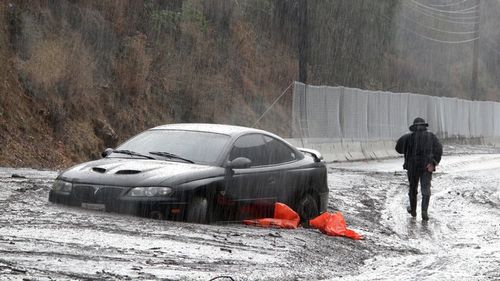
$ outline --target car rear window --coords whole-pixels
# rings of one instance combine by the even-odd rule
[[[258,134],[248,134],[240,137],[234,144],[229,156],[229,160],[233,160],[239,157],[244,157],[250,159],[252,162],[251,166],[260,166],[278,164],[289,162],[295,160],[296,158],[295,152],[281,141],[269,136]]]

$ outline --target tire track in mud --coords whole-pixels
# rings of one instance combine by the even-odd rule
[[[394,245],[399,244],[414,250],[397,253],[393,249],[391,255],[383,254],[367,260],[365,266],[361,268],[359,274],[349,276],[353,280],[384,280],[390,277],[401,280],[429,279],[438,280],[498,280],[500,269],[500,246],[498,233],[500,229],[498,202],[498,179],[499,171],[497,163],[490,165],[483,163],[487,161],[496,161],[500,159],[498,155],[485,155],[452,158],[448,165],[444,159],[442,169],[446,172],[435,174],[433,181],[431,203],[429,208],[431,220],[427,222],[420,220],[420,199],[417,206],[417,219],[411,218],[405,208],[408,203],[407,194],[408,189],[405,178],[401,178],[400,183],[390,182],[381,221],[385,227],[391,228],[394,234],[390,236]],[[388,237],[379,237],[381,242]]]
[[[151,220],[104,213],[96,213],[75,208],[56,206],[46,202],[47,194],[38,194],[27,192],[20,194],[13,192],[3,207],[15,212],[7,217],[2,215],[3,221],[23,230],[30,229],[43,230],[48,228],[54,231],[71,228],[75,230],[84,229],[103,234],[118,234],[122,236],[129,236],[142,239],[146,238],[181,242],[195,248],[199,245],[209,246],[229,252],[233,252],[243,250],[247,252],[269,254],[270,250],[274,254],[287,251],[275,243],[255,245],[245,242],[239,241],[237,237],[244,237],[247,242],[256,239],[265,239],[270,235],[269,231],[255,234],[251,231],[241,234],[241,227],[234,229],[226,228],[224,232],[213,226],[197,226],[178,223],[174,223],[172,232],[179,230],[185,233],[181,236],[172,233],[149,233],[139,229],[136,224],[147,222],[145,226],[152,226],[153,231],[160,229],[164,232],[165,225]],[[160,247],[142,250],[132,248],[124,251],[123,248],[106,247],[106,251],[118,254],[127,258],[118,258],[101,255],[94,257],[90,255],[87,248],[77,243],[71,243],[64,241],[64,250],[52,251],[35,250],[31,251],[2,251],[3,255],[11,253],[20,256],[51,257],[55,259],[70,259],[74,264],[76,260],[84,261],[93,260],[120,261],[133,259],[137,263],[151,266],[156,264],[163,265],[168,264],[177,266],[177,271],[188,271],[198,269],[208,271],[215,265],[219,267],[240,265],[251,267],[251,262],[239,261],[228,258],[218,258],[211,261],[203,261],[194,259],[188,255],[176,254],[174,263],[172,258],[166,259],[168,251],[162,251]],[[28,236],[24,241],[33,244],[38,244],[37,248],[52,248],[62,242],[56,240],[38,239]],[[16,241],[20,245],[21,239],[11,239],[20,235],[19,231],[12,236],[2,236],[2,240]],[[104,223],[85,219],[85,214],[98,216],[98,220],[104,218]],[[80,274],[65,274],[61,275],[79,278],[88,278],[88,275]],[[25,219],[26,216],[33,216],[37,218],[37,223],[32,223],[32,219]],[[136,266],[134,270],[141,272],[142,266]],[[37,208],[47,209],[47,212],[37,210]],[[75,254],[70,252],[82,252],[87,254]],[[94,278],[103,274],[90,275]],[[126,225],[131,222],[132,229]],[[120,275],[120,279],[127,275]],[[235,237],[232,242],[229,238]],[[267,266],[273,266],[270,262]],[[260,261],[254,264],[259,265]]]
[[[498,212],[498,179],[464,170],[460,161],[473,168],[481,161],[495,161],[495,157],[487,156],[454,158],[433,180],[433,196],[430,208],[431,221],[424,226],[419,218],[411,219],[405,210],[407,187],[405,173],[401,171],[399,162],[394,170],[385,170],[393,162],[367,162],[334,164],[329,166],[329,211],[342,211],[349,227],[365,236],[365,240],[358,241],[337,237],[328,237],[315,230],[299,228],[295,230],[265,229],[236,224],[220,225],[202,225],[154,220],[56,205],[47,201],[48,191],[56,173],[30,170],[27,179],[12,179],[9,174],[17,170],[0,171],[0,275],[8,280],[27,278],[38,280],[63,279],[86,280],[146,280],[164,278],[171,280],[205,280],[222,275],[228,275],[238,280],[344,280],[365,280],[395,278],[404,279],[422,279],[428,277],[447,280],[446,273],[456,279],[484,280],[480,278],[498,278],[500,254],[499,244],[500,224],[492,219]],[[475,233],[463,233],[473,222],[482,230]],[[461,210],[457,210],[458,205],[479,219],[475,221]],[[464,271],[468,262],[476,268],[471,272]]]
[[[9,197],[0,202],[3,213],[0,219],[0,253],[12,261],[14,265],[27,271],[23,276],[43,280],[53,277],[57,279],[96,279],[109,280],[169,278],[173,280],[206,280],[217,275],[229,275],[238,280],[284,280],[297,279],[301,280],[322,279],[356,268],[363,260],[371,255],[370,247],[348,239],[327,237],[315,230],[307,229],[287,230],[258,228],[235,224],[223,225],[197,225],[177,222],[159,221],[110,213],[105,213],[57,205],[47,202],[47,198],[52,179],[34,172],[36,178],[13,180],[6,176],[0,179],[0,187],[10,189]],[[0,274],[14,274],[0,270]]]

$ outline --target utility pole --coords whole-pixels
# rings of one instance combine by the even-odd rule
[[[478,38],[474,41],[473,46],[473,51],[472,74],[471,87],[472,95],[472,100],[478,100],[479,98],[478,83],[478,74],[479,52],[479,48],[480,26],[480,8],[481,0],[477,0],[477,6],[475,16],[476,14],[476,22],[474,25],[474,38]]]
[[[307,0],[299,0],[299,7],[298,5],[299,11],[299,39],[298,45],[299,61],[299,82],[307,83],[307,77],[308,55],[308,50],[309,46],[308,41],[309,36],[308,34],[307,11]]]

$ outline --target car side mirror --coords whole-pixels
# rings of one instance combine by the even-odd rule
[[[112,153],[114,149],[110,148],[106,148],[101,154],[102,157],[104,158],[111,154]]]
[[[248,168],[250,167],[252,162],[250,159],[243,157],[240,157],[228,162],[227,167],[231,169],[241,169]]]

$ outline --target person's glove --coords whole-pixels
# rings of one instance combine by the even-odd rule
[[[435,171],[436,169],[434,164],[433,163],[429,163],[426,167],[426,170],[431,173]]]

